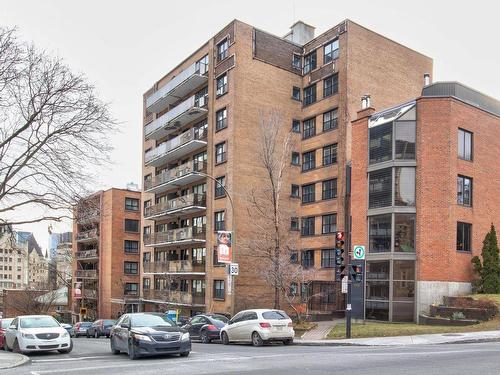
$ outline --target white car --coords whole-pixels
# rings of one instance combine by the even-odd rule
[[[250,342],[255,346],[262,346],[265,342],[276,341],[281,341],[286,345],[292,344],[295,333],[293,327],[292,321],[284,311],[269,309],[256,309],[254,310],[245,310],[238,313],[222,328],[220,336],[222,343],[226,345],[232,342]]]
[[[68,332],[53,317],[46,315],[32,315],[30,316],[19,316],[15,318],[5,332],[4,350],[13,350],[18,353],[22,353],[44,351],[57,350],[61,353],[70,353],[73,347],[71,338]]]

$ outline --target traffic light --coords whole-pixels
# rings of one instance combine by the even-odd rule
[[[363,269],[361,265],[350,265],[350,277],[353,282],[362,282],[363,280]]]
[[[335,236],[335,255],[336,277],[336,281],[341,281],[345,269],[345,265],[344,252],[345,252],[344,245],[344,232],[337,232]]]
[[[81,307],[80,310],[80,315],[85,316],[87,313],[87,308]]]

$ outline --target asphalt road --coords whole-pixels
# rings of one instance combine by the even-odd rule
[[[352,346],[336,347],[288,346],[276,345],[255,348],[249,345],[193,344],[193,350],[188,358],[173,356],[140,359],[132,362],[125,354],[115,356],[110,353],[109,340],[104,338],[98,339],[76,338],[74,342],[74,349],[71,354],[43,353],[30,355],[31,363],[12,369],[3,371],[1,375],[76,374],[98,375],[105,374],[138,374],[142,375],[157,374],[263,374],[282,375],[300,374],[313,375],[317,374],[382,375],[452,375],[467,374],[496,375],[500,374],[500,343],[461,344],[394,347],[356,347]]]

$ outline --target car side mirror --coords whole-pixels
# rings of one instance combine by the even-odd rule
[[[124,323],[120,325],[122,326],[121,327],[126,329],[130,329],[130,327],[131,329],[130,324]]]
[[[17,330],[16,325],[11,325],[10,324],[9,329],[16,330],[16,328]]]
[[[228,321],[227,325],[228,324],[229,325],[233,324],[233,321]]]

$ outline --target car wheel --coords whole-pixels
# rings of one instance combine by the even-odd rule
[[[206,331],[202,331],[201,334],[200,338],[202,343],[207,344],[211,342],[211,340],[208,336],[208,333]]]
[[[226,332],[222,332],[221,337],[222,342],[224,345],[228,345],[230,342],[228,336]]]
[[[110,341],[111,351],[113,355],[117,355],[120,354],[120,350],[117,350],[115,347],[114,341],[112,337]]]
[[[292,339],[288,339],[283,341],[284,346],[285,345],[289,345],[293,344],[293,337]]]
[[[258,332],[253,332],[252,335],[252,342],[253,346],[259,347],[263,345],[264,342],[263,341],[261,337]]]
[[[109,339],[110,337],[110,335],[105,335],[107,336],[105,337]]]
[[[71,339],[70,342],[70,346],[67,348],[65,349],[61,349],[57,351],[62,354],[67,354],[71,352],[73,348],[73,343]]]
[[[100,334],[99,336],[97,329],[94,333],[94,338],[96,338],[96,339],[100,337]]]
[[[90,336],[88,332],[88,330],[86,333],[86,337],[89,338],[90,338]]]
[[[134,346],[131,341],[130,343],[129,341],[128,350],[128,354],[130,359],[132,360],[136,360],[138,357],[136,353],[135,352]]]
[[[180,355],[181,357],[185,357],[189,356],[190,352],[188,351],[186,352],[181,352]]]
[[[14,353],[23,354],[23,351],[20,349],[19,344],[17,338],[14,342],[13,347],[13,351]]]

